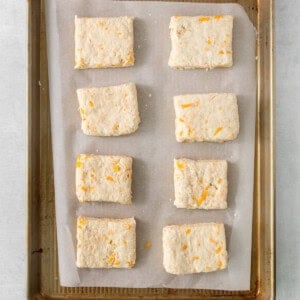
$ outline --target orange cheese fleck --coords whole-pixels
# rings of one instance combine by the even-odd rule
[[[85,192],[89,191],[88,190],[88,188],[84,186],[81,186],[81,190]]]
[[[223,127],[220,127],[216,128],[215,133],[214,131],[214,136],[215,136],[223,130]]]
[[[198,22],[206,22],[210,20],[210,17],[206,16],[198,18]]]
[[[113,177],[109,176],[106,176],[106,180],[109,181],[114,182],[114,181]]]
[[[81,161],[77,160],[76,165],[77,168],[81,168],[83,164],[82,163]]]
[[[87,222],[86,218],[82,217],[79,217],[77,221],[78,226],[81,228],[81,226],[84,226]]]
[[[145,249],[148,249],[152,247],[152,243],[148,241],[148,242],[145,243],[144,246]]]
[[[221,55],[225,54],[223,50],[220,50],[218,53]]]
[[[194,260],[192,261],[199,260],[199,256],[194,256],[193,259]]]
[[[118,164],[114,164],[113,166],[113,170],[116,172],[119,172],[121,169],[119,165]]]
[[[208,38],[207,40],[207,44],[210,45],[212,44],[211,39]]]
[[[209,241],[210,243],[217,244],[217,242],[211,237],[210,236]]]
[[[219,20],[223,18],[223,16],[221,15],[217,15],[213,17],[215,18],[213,19]]]
[[[120,265],[120,261],[119,260],[115,260],[114,262],[114,266],[119,266]]]
[[[180,123],[181,122],[184,122],[184,119],[183,118],[179,118]]]
[[[116,259],[115,257],[115,253],[111,253],[107,259],[106,262],[109,264],[113,265]]]
[[[206,199],[208,195],[209,189],[209,187],[206,187],[204,191],[202,193],[200,197],[198,198],[197,203],[199,205],[201,205]]]
[[[216,255],[217,254],[221,252],[222,248],[220,245],[219,248],[218,246],[215,250]]]
[[[220,184],[221,184],[222,180],[221,178],[218,178],[217,183]]]
[[[182,244],[181,250],[184,251],[186,250],[188,246],[185,244],[183,246]]]
[[[191,233],[191,229],[189,228],[185,230],[186,235],[187,235]]]
[[[223,264],[222,261],[218,261],[218,262],[217,264],[219,268],[221,268]]]
[[[178,161],[177,164],[177,168],[181,170],[184,169],[184,163]]]
[[[181,107],[185,109],[185,108],[189,108],[193,106],[193,104],[191,103],[185,103],[187,104],[182,104]]]
[[[114,130],[118,130],[119,128],[119,124],[114,124],[116,125],[113,125],[112,129]]]
[[[88,103],[88,104],[90,107],[94,107],[94,101],[90,100]]]

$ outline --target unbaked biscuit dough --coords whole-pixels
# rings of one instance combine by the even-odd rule
[[[220,223],[199,223],[197,224],[173,225],[167,226],[163,228],[163,264],[166,272],[173,274],[185,274],[215,271],[225,269],[227,266],[227,257],[225,233],[224,225]]]
[[[88,135],[99,136],[116,136],[129,134],[136,131],[140,122],[136,87],[134,83],[126,83],[118,86],[91,88],[86,88],[78,89],[77,93],[79,104],[79,110],[82,121],[81,127],[84,133]]]
[[[183,158],[174,160],[174,176],[175,198],[174,205],[179,208],[198,209],[223,209],[227,208],[227,162],[224,160],[194,160]]]
[[[232,140],[238,136],[239,130],[239,120],[237,100],[236,95],[229,93],[211,93],[209,94],[200,94],[180,95],[174,97],[174,104],[176,117],[175,124],[176,128],[175,132],[177,142],[222,142]]]
[[[122,219],[93,218],[81,216],[77,218],[77,259],[76,264],[78,268],[131,268],[134,266],[136,258],[136,223],[134,218]]]
[[[134,65],[134,43],[133,22],[134,18],[125,16],[121,17],[101,18],[79,18],[75,16],[75,69],[97,68],[120,67],[125,67]]]
[[[232,67],[232,38],[233,16],[227,15],[217,15],[215,16],[172,16],[170,23],[170,33],[172,45],[172,48],[169,60],[169,66],[174,68],[183,69],[205,68],[210,69],[217,67]]]
[[[132,198],[131,188],[132,180],[132,158],[124,156],[110,156],[86,154],[79,154],[76,163],[76,193],[77,197],[80,202],[98,201],[113,202],[117,202],[123,204],[131,204]]]

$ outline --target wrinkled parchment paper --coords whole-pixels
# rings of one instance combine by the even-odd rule
[[[46,10],[49,64],[55,192],[60,284],[65,286],[150,287],[195,288],[234,290],[249,290],[250,278],[254,153],[256,85],[255,62],[255,30],[242,7],[235,4],[170,3],[137,1],[55,0],[48,0]],[[171,15],[203,15],[208,14],[234,14],[234,67],[225,69],[180,71],[169,68],[167,64],[171,46],[168,27]],[[212,221],[225,222],[229,256],[229,269],[212,273],[177,276],[166,273],[162,265],[162,229],[164,225]],[[180,93],[234,92],[238,95],[240,122],[240,133],[237,140],[221,144],[205,143],[179,143],[175,142],[173,96]],[[136,62],[134,67],[113,69],[74,70],[74,15],[89,17],[130,15],[136,17],[134,26]],[[76,215],[119,218],[135,217],[137,221],[137,263],[133,269],[77,269],[75,265],[76,249]],[[92,137],[84,135],[80,128],[81,124],[76,93],[76,88],[115,85],[131,81],[137,83],[139,107],[142,122],[137,132],[131,135],[119,137]],[[81,204],[77,201],[75,193],[75,161],[78,153],[128,155],[134,157],[133,176],[133,204],[129,206],[109,203]],[[209,211],[178,209],[173,204],[173,160],[176,156],[197,159],[225,159],[229,161],[229,182],[228,209],[221,211]],[[146,250],[143,244],[149,240],[153,246]]]

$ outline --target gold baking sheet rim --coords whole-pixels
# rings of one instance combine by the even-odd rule
[[[28,133],[27,140],[27,227],[28,231],[27,246],[28,271],[27,276],[27,299],[180,299],[274,299],[275,295],[275,206],[274,192],[275,188],[275,143],[274,139],[275,125],[275,105],[273,79],[274,75],[274,68],[273,59],[274,53],[273,12],[274,0],[206,0],[197,2],[232,3],[240,3],[257,29],[257,76],[258,80],[256,132],[254,202],[253,219],[251,278],[251,287],[249,291],[233,291],[209,290],[153,288],[140,289],[134,288],[92,288],[76,287],[72,288],[60,286],[58,275],[57,248],[55,220],[53,172],[52,158],[47,63],[45,23],[44,16],[44,0],[28,0],[28,66],[27,129]]]

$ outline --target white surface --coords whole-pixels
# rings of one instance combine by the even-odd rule
[[[300,299],[300,293],[300,193],[300,120],[299,116],[300,112],[300,22],[299,14],[300,8],[300,0],[277,0],[276,6],[277,62],[276,66],[277,78],[277,93],[276,97],[277,103],[277,195],[276,206],[277,226],[277,299]]]
[[[25,46],[26,30],[26,2],[18,0],[14,1],[10,1],[0,0],[0,93],[1,97],[0,122],[0,140],[1,144],[0,149],[0,211],[1,215],[0,220],[0,299],[21,299],[25,297],[25,222],[25,147],[26,87],[25,79],[26,73],[26,50]]]
[[[47,18],[50,101],[53,145],[56,215],[58,234],[58,250],[60,283],[65,286],[167,287],[176,288],[200,288],[234,290],[248,290],[250,283],[254,158],[255,116],[256,110],[255,31],[243,8],[235,4],[164,3],[160,2],[110,1],[71,1],[46,1],[48,10]],[[167,65],[170,52],[169,26],[170,17],[179,14],[190,15],[196,12],[206,15],[228,14],[235,16],[233,51],[235,63],[233,67],[210,70],[174,70]],[[228,268],[220,272],[212,272],[208,274],[192,274],[181,277],[168,274],[162,269],[162,229],[165,225],[223,221],[226,225],[227,246],[230,257]],[[131,68],[95,70],[74,70],[74,22],[74,16],[94,16],[129,15],[133,13],[135,17],[135,46],[136,65]],[[76,213],[85,216],[122,218],[134,216],[137,220],[137,264],[130,270],[77,269],[74,262],[76,254]],[[173,96],[188,93],[210,93],[231,92],[237,95],[241,128],[238,138],[227,143],[176,143],[174,131],[174,113]],[[128,81],[136,82],[139,106],[142,123],[134,134],[120,137],[97,137],[87,136],[82,133],[75,90],[82,87],[115,85]],[[226,210],[210,211],[177,209],[169,199],[174,199],[173,182],[173,159],[177,157],[188,157],[192,159],[225,159],[229,161],[228,175],[229,185],[228,206]],[[75,193],[75,163],[78,153],[133,156],[133,204],[124,206],[110,203],[78,203]],[[147,240],[152,243],[151,249],[145,250],[143,245]],[[197,133],[196,124],[191,124]],[[248,81],[240,80],[247,76]]]
[[[25,164],[25,94],[26,8],[26,2],[18,0],[0,0],[0,52],[2,60],[0,62],[0,77],[1,81],[0,90],[2,108],[0,112],[0,127],[1,145],[0,166],[1,170],[0,191],[0,208],[2,217],[0,219],[0,299],[25,299],[25,238],[25,190],[24,186]],[[277,0],[276,6],[277,64],[277,178],[277,299],[297,300],[300,296],[300,240],[299,212],[300,208],[300,167],[300,136],[298,132],[300,125],[300,96],[299,92],[300,82],[300,19],[298,15],[300,8],[300,0]]]

